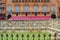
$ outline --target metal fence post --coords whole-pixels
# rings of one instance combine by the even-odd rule
[[[33,39],[34,40],[35,35],[34,34],[32,35]]]
[[[24,36],[22,33],[22,40],[23,40]]]
[[[18,40],[18,36],[19,38],[18,34],[16,35],[17,39]]]
[[[45,40],[46,35],[45,34],[43,35],[44,39]]]
[[[49,34],[49,40],[51,40],[51,34]]]
[[[29,40],[29,34],[27,34],[27,40]]]
[[[38,40],[40,40],[40,34],[38,34]]]
[[[12,40],[13,40],[13,34],[11,34],[11,36]]]
[[[1,34],[1,40],[3,40],[3,34]]]
[[[54,35],[54,40],[56,40],[57,34],[56,32]]]
[[[7,33],[6,36],[7,39],[5,40],[8,40],[8,35]]]

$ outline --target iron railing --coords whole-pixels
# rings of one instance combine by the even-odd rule
[[[23,14],[27,16],[32,14],[33,15],[38,16],[36,15],[43,14],[45,16],[48,14],[50,14],[50,12],[12,12],[12,14],[17,14],[15,15],[19,14]]]
[[[49,2],[51,0],[12,0],[12,2]]]
[[[58,39],[57,38],[58,34],[56,32],[53,36],[53,37],[52,39],[52,34],[49,34],[47,39],[46,38],[46,34],[43,34],[43,40],[56,40],[60,40],[60,38]],[[24,37],[25,36],[26,38],[26,40],[29,40],[31,39],[29,38],[30,36],[28,33],[26,36],[24,34],[21,34],[21,40],[25,40]],[[41,34],[38,33],[37,38],[37,40],[41,40]],[[5,39],[4,39],[4,34],[0,34],[0,36],[1,40],[4,40],[5,40]],[[31,37],[32,37],[32,40],[35,40],[36,36],[35,38],[36,35],[33,33]],[[20,36],[19,38],[19,34],[16,34],[16,40],[19,40]],[[14,40],[13,37],[14,39],[14,35],[12,33],[10,37],[11,37],[11,40]],[[9,39],[8,37],[10,36],[7,34],[5,35],[6,37],[6,40],[10,40]]]

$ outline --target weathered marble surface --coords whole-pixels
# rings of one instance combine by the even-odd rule
[[[31,21],[6,21],[8,20],[4,21],[0,21],[0,28],[3,27],[12,27],[10,28],[15,27],[19,27],[17,28],[22,27],[51,27],[60,29],[60,19],[54,19],[56,20],[50,19],[52,20],[45,20],[35,21],[29,20]]]

